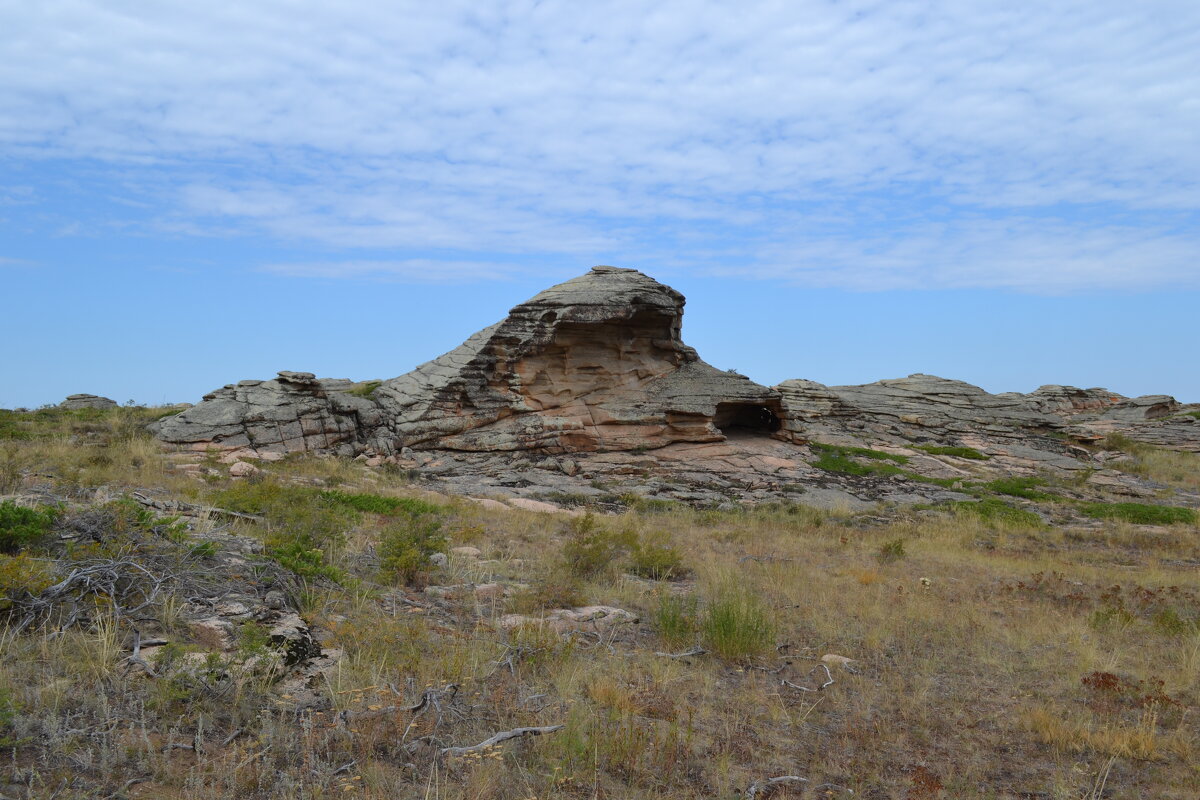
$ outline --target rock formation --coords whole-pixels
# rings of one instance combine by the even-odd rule
[[[477,333],[452,351],[394,379],[361,383],[316,378],[310,373],[282,372],[272,381],[241,381],[213,392],[197,405],[156,424],[160,438],[196,450],[227,449],[225,460],[277,457],[289,452],[331,452],[379,463],[385,459],[441,482],[454,492],[537,504],[550,495],[601,496],[608,491],[592,484],[621,485],[635,494],[707,504],[789,498],[800,492],[811,502],[859,507],[871,503],[946,499],[959,477],[1050,472],[1087,476],[1104,465],[1092,448],[1114,432],[1158,446],[1200,451],[1200,409],[1158,395],[1129,399],[1105,390],[1049,385],[1030,393],[992,394],[966,383],[921,374],[859,386],[828,386],[797,378],[772,389],[706,364],[681,338],[683,295],[634,270],[600,267],[550,289],[513,308],[504,320]],[[808,443],[855,448],[883,448],[906,464],[902,473],[835,474],[816,465],[821,451]],[[957,459],[947,447],[974,450],[977,460]]]
[[[81,394],[72,394],[59,404],[59,408],[70,410],[76,410],[88,408],[103,409],[112,408],[118,405],[114,400],[105,397],[85,393]]]
[[[308,373],[283,372],[273,381],[243,381],[207,395],[204,402],[159,424],[157,434],[166,441],[203,447],[242,448],[268,453],[314,450],[392,454],[405,448],[471,451],[533,450],[563,452],[657,448],[676,442],[721,442],[731,431],[753,429],[769,433],[779,430],[785,416],[780,394],[745,377],[711,367],[680,336],[684,299],[679,293],[634,270],[598,266],[585,275],[548,289],[513,309],[504,321],[478,332],[458,348],[403,375],[356,394],[350,381],[318,380]]]

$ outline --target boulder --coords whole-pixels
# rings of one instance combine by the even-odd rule
[[[74,394],[70,395],[60,403],[58,407],[67,410],[74,410],[94,408],[95,409],[103,409],[114,408],[118,406],[117,402],[109,398],[86,393],[84,394]]]

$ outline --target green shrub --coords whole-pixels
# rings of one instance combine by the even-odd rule
[[[573,518],[566,523],[567,540],[562,551],[564,565],[567,571],[578,578],[592,578],[612,569],[615,563],[637,544],[636,533],[631,530],[614,532],[603,529],[594,515],[589,512],[582,516]]]
[[[380,571],[385,579],[395,583],[412,584],[430,571],[430,557],[435,553],[446,549],[447,539],[442,530],[442,520],[430,515],[410,512],[391,522],[382,530],[377,551],[380,561]]]
[[[358,383],[348,390],[346,393],[360,397],[367,398],[371,397],[377,388],[382,385],[382,381],[375,380]]]
[[[705,608],[701,623],[703,639],[709,650],[726,659],[735,660],[763,654],[774,646],[775,627],[770,618],[769,611],[760,598],[741,584],[731,580],[720,585]]]
[[[1025,477],[1010,477],[997,479],[984,484],[983,489],[999,494],[1033,500],[1044,500],[1053,499],[1054,495],[1043,492],[1037,491],[1036,487],[1044,486],[1047,482],[1041,478],[1029,476]]]
[[[14,725],[19,715],[19,709],[13,695],[7,688],[0,686],[0,749],[14,749],[27,743],[30,739],[24,738],[18,738],[14,733]]]
[[[0,504],[0,553],[14,553],[33,546],[48,535],[58,515],[58,509],[47,507],[36,509],[19,506],[10,501],[5,501]]]
[[[514,613],[527,614],[536,613],[549,609],[572,608],[588,605],[588,597],[584,594],[578,578],[566,571],[559,569],[535,581],[529,588],[514,595],[508,602],[508,610]]]
[[[962,446],[919,445],[915,448],[933,455],[946,455],[975,460],[988,460],[990,457],[973,448]]]
[[[652,613],[652,620],[663,640],[671,647],[689,644],[695,641],[700,625],[697,612],[698,604],[696,597],[691,595],[681,596],[666,591],[658,593],[658,602]]]
[[[877,551],[876,556],[877,560],[881,563],[892,563],[906,557],[905,542],[904,538],[896,538],[883,543]]]
[[[349,493],[333,490],[319,492],[319,496],[335,504],[361,512],[385,515],[410,514],[433,514],[443,511],[445,507],[419,499],[391,497],[365,493]]]
[[[269,528],[264,541],[269,556],[288,569],[305,578],[324,578],[336,581],[341,579],[341,572],[329,564],[328,557],[343,545],[345,532],[357,519],[357,512],[319,491],[305,487],[287,486],[268,480],[255,483],[240,482],[212,495],[212,502],[219,507],[263,516]]]
[[[1028,527],[1039,528],[1043,527],[1043,522],[1038,515],[1030,511],[1012,506],[997,498],[985,498],[978,501],[964,501],[949,503],[947,507],[959,513],[971,514],[989,522]]]
[[[670,544],[669,537],[661,532],[644,537],[638,536],[630,551],[630,570],[633,574],[655,580],[676,580],[686,576],[688,571],[684,568],[682,554]]]
[[[1174,524],[1197,524],[1197,513],[1194,509],[1183,507],[1153,505],[1129,502],[1113,503],[1091,502],[1093,503],[1081,503],[1077,506],[1080,512],[1086,516],[1094,518],[1119,520],[1137,524],[1169,525]]]
[[[273,537],[268,539],[268,555],[282,566],[305,579],[323,578],[339,583],[343,577],[341,571],[327,562],[325,553],[322,549],[310,546],[310,543],[300,538]]]

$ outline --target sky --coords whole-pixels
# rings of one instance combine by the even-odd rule
[[[799,376],[835,386],[927,372],[1001,391],[1028,391],[1051,382],[1200,401],[1196,315],[1200,305],[1200,4],[1193,0],[917,1],[569,2],[389,2],[0,0],[0,403],[34,408],[82,391],[140,403],[191,402],[227,383],[288,369],[356,379],[391,378],[443,353],[538,291],[602,263],[637,268],[688,296],[683,336],[706,360],[769,384]]]

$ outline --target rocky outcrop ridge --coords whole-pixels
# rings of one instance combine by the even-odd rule
[[[786,416],[779,392],[706,364],[680,337],[684,296],[635,270],[599,266],[582,276],[549,289],[513,309],[505,320],[479,332],[453,351],[357,396],[350,381],[318,380],[309,373],[282,372],[274,381],[244,381],[213,392],[201,404],[160,422],[155,431],[165,441],[202,448],[249,449],[261,455],[314,450],[391,455],[405,448],[486,451],[530,450],[568,452],[657,448],[676,442],[718,442],[736,430],[778,431]]]

